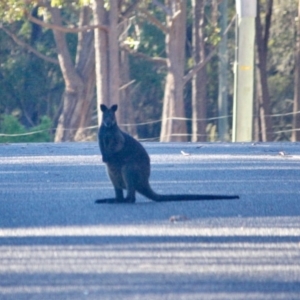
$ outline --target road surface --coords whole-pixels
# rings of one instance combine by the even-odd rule
[[[152,165],[151,186],[159,193],[170,193],[238,194],[241,198],[237,201],[219,201],[155,203],[138,195],[136,204],[94,204],[95,199],[113,196],[113,189],[107,178],[104,166],[96,143],[65,143],[61,144],[0,144],[0,299],[65,299],[198,299],[300,299],[300,143],[248,144],[172,143],[168,144],[150,143],[144,144],[151,157]]]

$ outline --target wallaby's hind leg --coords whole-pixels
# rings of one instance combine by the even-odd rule
[[[108,168],[108,174],[114,187],[115,193],[115,198],[111,198],[101,199],[96,200],[95,203],[101,204],[102,203],[125,203],[130,202],[125,198],[124,197],[123,192],[123,188],[127,187],[126,186],[122,177],[121,169],[118,167],[111,166],[109,167]]]
[[[115,199],[120,201],[120,202],[124,201],[123,189],[117,188],[115,188],[115,197],[116,195]]]
[[[123,190],[118,188],[115,188],[115,198],[111,198],[101,199],[96,200],[95,203],[99,204],[104,203],[127,203],[127,202],[123,195]]]
[[[125,202],[132,203],[134,203],[136,200],[135,196],[136,190],[136,185],[138,178],[135,168],[129,165],[130,166],[124,166],[122,169],[122,174],[123,180],[125,184],[127,192],[126,199],[125,197]]]

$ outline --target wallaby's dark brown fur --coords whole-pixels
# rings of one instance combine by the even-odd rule
[[[115,190],[115,198],[102,199],[96,200],[96,203],[133,203],[136,201],[135,194],[137,192],[154,201],[160,202],[171,201],[200,200],[238,199],[238,196],[216,195],[169,195],[161,195],[154,192],[150,186],[149,182],[150,170],[150,158],[143,146],[139,142],[129,135],[121,131],[117,124],[115,114],[117,108],[117,104],[109,108],[102,104],[100,109],[103,113],[102,123],[99,130],[98,137],[103,162],[106,163],[108,174]],[[124,198],[123,189],[127,189],[127,194]]]

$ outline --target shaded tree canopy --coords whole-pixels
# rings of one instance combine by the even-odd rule
[[[29,132],[41,125],[46,134],[44,140],[95,140],[98,123],[97,108],[99,101],[107,103],[119,102],[121,108],[119,117],[122,128],[141,139],[166,140],[197,140],[197,133],[203,141],[218,141],[218,83],[219,78],[217,46],[220,40],[220,1],[139,0],[98,1],[104,14],[96,21],[94,6],[97,1],[48,0],[9,0],[0,2],[0,88],[1,92],[0,107],[0,135]],[[254,138],[258,140],[264,140],[264,132],[268,132],[267,140],[286,141],[291,140],[293,129],[297,130],[296,116],[300,116],[294,105],[296,65],[295,59],[299,50],[297,39],[299,28],[296,23],[298,15],[298,1],[259,1],[259,17],[257,25],[257,39],[264,42],[260,44],[257,66],[263,81],[257,81],[256,103],[257,133]],[[112,67],[119,67],[110,80],[118,79],[115,87],[110,90],[116,94],[99,98],[97,105],[96,78],[97,53],[94,38],[98,29],[101,34],[100,40],[115,41],[114,46],[108,44],[100,51],[101,55],[109,53],[109,47],[116,47],[116,53],[110,64],[108,71],[112,71]],[[233,25],[228,32],[228,118],[231,125],[233,89],[232,65],[234,61],[235,32]],[[228,0],[228,21],[235,15],[235,1]],[[115,21],[111,21],[112,3],[116,3]],[[268,108],[263,106],[262,96],[269,99]],[[270,128],[265,131],[262,126],[267,120]],[[16,120],[20,126],[8,126],[9,121],[14,125]],[[116,30],[115,37],[111,39],[112,28]],[[195,32],[200,38],[195,45]],[[176,33],[176,21],[181,31]],[[195,4],[196,8],[200,15],[195,16]],[[228,136],[232,133],[229,125]],[[260,89],[267,86],[268,90]],[[12,115],[14,119],[6,118]],[[6,136],[5,141],[11,141]],[[13,142],[18,140],[13,136]]]

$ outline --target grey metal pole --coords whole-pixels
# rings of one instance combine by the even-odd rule
[[[254,65],[255,43],[255,21],[257,0],[236,0],[236,6],[238,18],[237,23],[237,46],[235,67],[234,94],[233,126],[232,142],[247,142],[252,141],[253,121],[253,102],[254,80]]]

